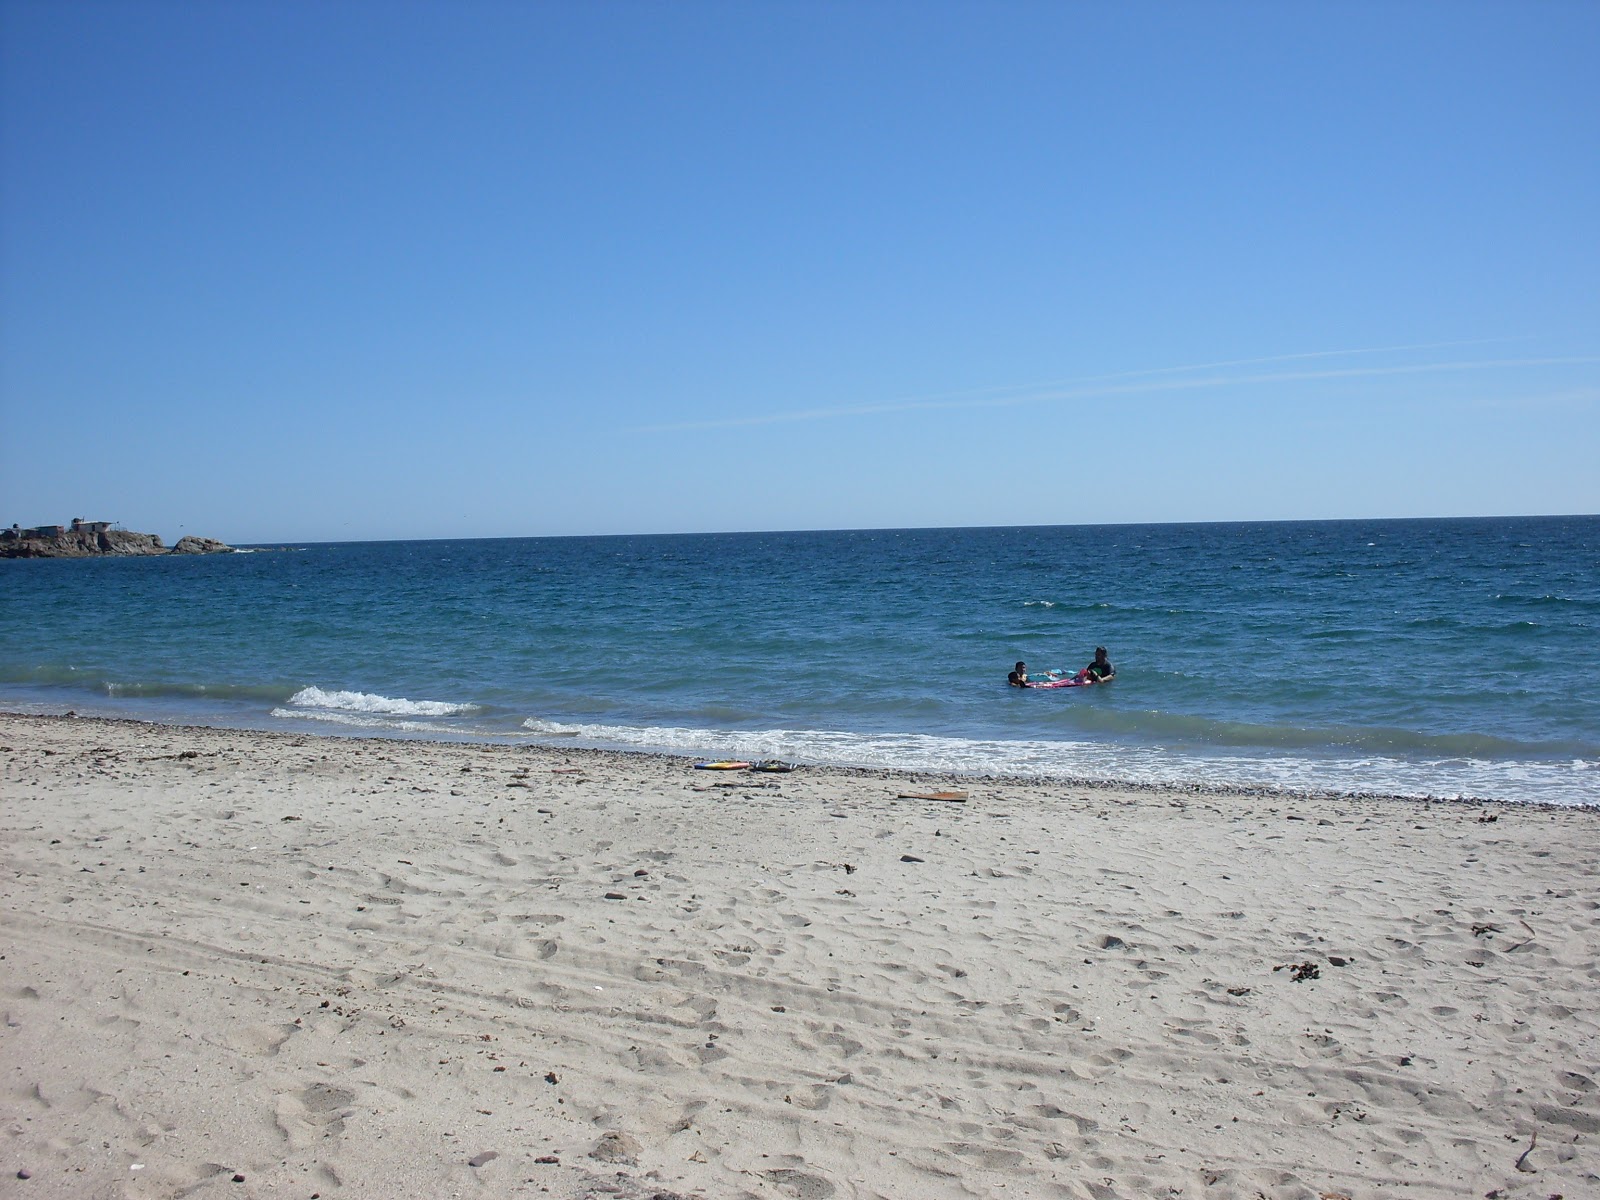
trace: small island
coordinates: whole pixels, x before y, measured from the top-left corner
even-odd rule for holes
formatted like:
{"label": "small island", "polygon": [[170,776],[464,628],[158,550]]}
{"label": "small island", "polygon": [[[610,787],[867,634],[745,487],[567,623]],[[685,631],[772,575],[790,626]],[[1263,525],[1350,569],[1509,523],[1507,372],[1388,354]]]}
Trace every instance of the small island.
{"label": "small island", "polygon": [[169,549],[158,535],[112,528],[112,523],[74,518],[69,526],[53,525],[25,528],[15,524],[8,528],[0,528],[0,558],[64,558],[182,554],[187,555],[233,552],[233,547],[212,538],[185,536]]}

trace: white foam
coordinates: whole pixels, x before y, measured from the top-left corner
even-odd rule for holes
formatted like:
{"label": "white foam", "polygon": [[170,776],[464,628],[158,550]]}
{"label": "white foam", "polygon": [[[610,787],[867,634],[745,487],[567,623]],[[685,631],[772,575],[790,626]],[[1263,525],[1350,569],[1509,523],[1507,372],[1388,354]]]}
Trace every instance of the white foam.
{"label": "white foam", "polygon": [[368,729],[390,733],[400,732],[440,734],[439,726],[426,723],[339,712],[283,708],[272,709],[271,715],[277,719],[301,721],[311,720],[357,728]]}
{"label": "white foam", "polygon": [[1379,756],[1350,760],[1236,754],[1192,754],[1165,747],[1141,747],[1093,741],[974,740],[911,734],[868,734],[818,730],[720,730],[696,728],[569,725],[530,718],[522,726],[535,735],[574,737],[583,744],[722,758],[763,759],[960,774],[1119,781],[1176,786],[1188,783],[1456,798],[1519,796],[1565,804],[1593,804],[1591,789],[1576,773],[1595,768],[1591,762],[1506,764],[1467,759],[1412,761]]}
{"label": "white foam", "polygon": [[1081,774],[1086,760],[1106,748],[1094,743],[993,742],[909,734],[868,734],[821,730],[772,730],[750,731],[673,727],[642,727],[593,724],[566,724],[529,718],[522,727],[537,735],[575,737],[596,745],[745,758],[773,758],[831,764],[970,773]]}
{"label": "white foam", "polygon": [[[350,691],[327,692],[312,685],[301,690],[289,699],[289,705],[299,708],[386,715],[440,717],[476,712],[480,706],[468,703],[455,703],[436,701],[418,701]],[[291,715],[311,715],[303,713]]]}
{"label": "white foam", "polygon": [[522,727],[536,734],[546,736],[579,736],[589,727],[564,724],[532,718],[522,721]]}

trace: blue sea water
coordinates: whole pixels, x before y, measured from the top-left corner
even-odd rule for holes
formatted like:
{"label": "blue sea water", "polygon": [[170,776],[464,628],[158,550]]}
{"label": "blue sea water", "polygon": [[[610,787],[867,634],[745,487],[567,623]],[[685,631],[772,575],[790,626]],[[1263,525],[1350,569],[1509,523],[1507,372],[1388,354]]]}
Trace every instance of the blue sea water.
{"label": "blue sea water", "polygon": [[[1600,517],[940,529],[317,544],[221,556],[0,562],[0,708],[330,733],[544,742],[985,774],[1257,786],[1579,804],[1600,804]],[[1083,666],[1105,644],[1119,673],[1111,686],[1045,691],[1006,688],[1005,673],[1020,658],[1034,671]]]}

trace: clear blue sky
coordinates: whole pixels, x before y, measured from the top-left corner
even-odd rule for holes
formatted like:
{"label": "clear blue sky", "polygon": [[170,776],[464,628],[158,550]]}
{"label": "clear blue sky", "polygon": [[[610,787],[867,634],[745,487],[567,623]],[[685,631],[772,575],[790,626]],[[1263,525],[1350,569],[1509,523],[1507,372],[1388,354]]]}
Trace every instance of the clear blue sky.
{"label": "clear blue sky", "polygon": [[0,75],[0,524],[110,518],[135,529],[256,541],[665,531],[1600,512],[1600,3],[656,3],[2,2]]}

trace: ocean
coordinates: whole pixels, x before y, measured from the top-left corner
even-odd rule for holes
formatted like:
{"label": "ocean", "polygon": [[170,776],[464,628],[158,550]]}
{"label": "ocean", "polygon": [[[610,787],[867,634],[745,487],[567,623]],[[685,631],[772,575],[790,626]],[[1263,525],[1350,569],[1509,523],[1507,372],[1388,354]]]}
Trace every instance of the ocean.
{"label": "ocean", "polygon": [[[329,734],[545,743],[991,775],[1600,804],[1600,517],[975,528],[310,544],[204,557],[0,561],[0,708]],[[1083,667],[1099,644],[1107,647],[1118,676],[1110,685],[1049,691],[1007,688],[1006,673],[1019,658],[1034,672]]]}

